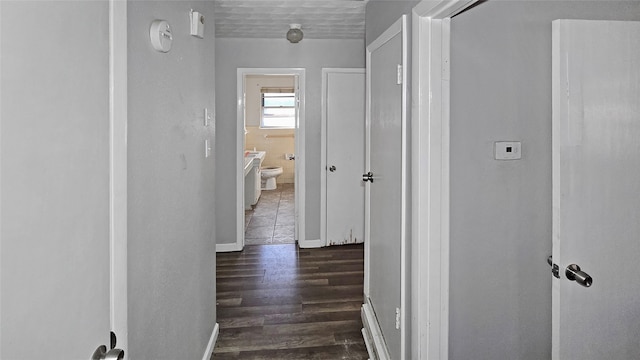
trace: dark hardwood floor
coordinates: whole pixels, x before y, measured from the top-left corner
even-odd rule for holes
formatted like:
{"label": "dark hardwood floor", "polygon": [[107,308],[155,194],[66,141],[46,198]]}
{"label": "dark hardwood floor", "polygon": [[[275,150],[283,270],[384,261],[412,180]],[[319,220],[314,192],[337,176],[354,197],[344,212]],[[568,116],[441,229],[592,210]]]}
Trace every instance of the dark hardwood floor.
{"label": "dark hardwood floor", "polygon": [[363,245],[336,246],[319,249],[299,249],[296,244],[256,245],[246,246],[244,251],[237,253],[217,253],[217,318],[220,325],[220,331],[212,359],[369,359],[361,332],[360,308],[363,296]]}

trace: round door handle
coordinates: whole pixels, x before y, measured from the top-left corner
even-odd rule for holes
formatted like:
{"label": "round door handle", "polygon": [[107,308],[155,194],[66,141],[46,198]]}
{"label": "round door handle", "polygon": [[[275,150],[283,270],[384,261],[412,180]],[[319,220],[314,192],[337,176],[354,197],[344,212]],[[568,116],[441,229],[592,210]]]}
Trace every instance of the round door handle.
{"label": "round door handle", "polygon": [[331,172],[335,172],[336,171],[336,167],[333,165],[329,167],[329,171]]}
{"label": "round door handle", "polygon": [[586,273],[582,271],[580,267],[576,264],[572,264],[566,267],[565,275],[569,281],[574,281],[584,287],[589,287],[592,285],[593,281],[592,277]]}
{"label": "round door handle", "polygon": [[95,351],[90,360],[122,360],[124,357],[124,350],[120,349],[111,349],[107,351],[106,345],[100,345]]}

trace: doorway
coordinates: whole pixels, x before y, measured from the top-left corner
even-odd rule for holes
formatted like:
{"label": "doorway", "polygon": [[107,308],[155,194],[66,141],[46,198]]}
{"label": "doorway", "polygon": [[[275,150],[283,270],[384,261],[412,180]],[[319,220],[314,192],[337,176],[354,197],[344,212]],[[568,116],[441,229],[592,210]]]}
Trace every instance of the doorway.
{"label": "doorway", "polygon": [[[239,185],[236,197],[237,219],[237,237],[236,250],[242,250],[245,244],[262,244],[304,241],[304,210],[304,69],[288,68],[239,68],[237,74],[237,145],[236,153],[238,166],[237,181]],[[265,110],[269,105],[271,95],[282,98],[286,106],[288,94],[293,94],[292,102],[294,118],[291,125],[281,124],[279,118],[269,124]],[[282,168],[283,173],[277,176],[275,189],[261,180],[261,171],[256,171],[254,179],[247,178],[245,168],[246,155],[261,153],[259,159],[253,160],[254,166]],[[258,187],[257,193],[253,199],[246,199],[245,187]],[[293,142],[293,149],[288,148]],[[277,100],[275,104],[283,104]]]}

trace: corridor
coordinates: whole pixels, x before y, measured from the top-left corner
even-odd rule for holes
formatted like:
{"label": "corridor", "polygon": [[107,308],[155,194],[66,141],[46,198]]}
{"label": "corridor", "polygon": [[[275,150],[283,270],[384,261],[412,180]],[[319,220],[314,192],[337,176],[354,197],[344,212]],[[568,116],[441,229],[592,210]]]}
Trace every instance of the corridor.
{"label": "corridor", "polygon": [[350,245],[313,249],[299,249],[296,244],[274,244],[270,245],[248,245],[243,252],[217,253],[217,315],[220,331],[212,359],[368,359],[367,353],[361,332],[362,324],[360,316],[363,295],[363,267],[364,245]]}

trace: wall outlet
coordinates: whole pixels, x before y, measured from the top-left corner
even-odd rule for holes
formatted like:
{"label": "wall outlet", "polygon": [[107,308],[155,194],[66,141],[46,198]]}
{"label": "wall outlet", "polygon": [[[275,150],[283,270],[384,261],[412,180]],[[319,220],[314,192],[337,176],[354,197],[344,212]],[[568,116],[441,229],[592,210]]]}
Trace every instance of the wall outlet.
{"label": "wall outlet", "polygon": [[521,141],[514,141],[506,142],[495,142],[495,160],[516,160],[521,159],[522,154]]}

